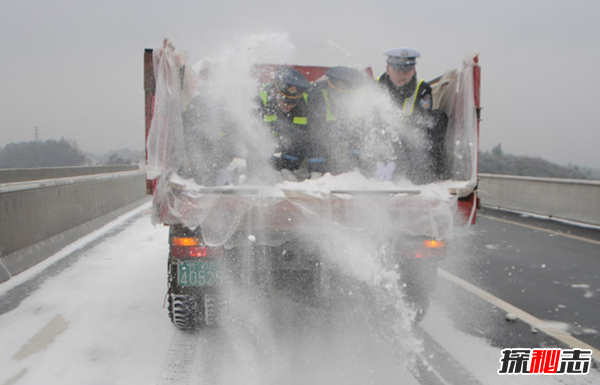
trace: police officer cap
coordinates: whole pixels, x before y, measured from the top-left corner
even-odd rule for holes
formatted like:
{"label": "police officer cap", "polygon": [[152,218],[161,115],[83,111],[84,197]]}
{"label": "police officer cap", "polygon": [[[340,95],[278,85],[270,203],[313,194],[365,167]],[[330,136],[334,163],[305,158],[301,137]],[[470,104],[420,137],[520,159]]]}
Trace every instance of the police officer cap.
{"label": "police officer cap", "polygon": [[291,99],[296,99],[301,98],[303,94],[309,89],[311,84],[305,76],[298,71],[291,67],[279,67],[275,72],[274,77],[274,81],[278,92],[285,97]]}
{"label": "police officer cap", "polygon": [[362,72],[356,69],[348,67],[340,66],[329,68],[325,73],[329,81],[329,84],[333,86],[333,88],[344,90],[352,89],[359,86],[363,83],[365,79]]}
{"label": "police officer cap", "polygon": [[393,69],[404,71],[408,71],[413,68],[416,64],[416,59],[421,56],[420,52],[415,49],[408,47],[400,47],[385,51],[384,53],[387,57],[387,62]]}

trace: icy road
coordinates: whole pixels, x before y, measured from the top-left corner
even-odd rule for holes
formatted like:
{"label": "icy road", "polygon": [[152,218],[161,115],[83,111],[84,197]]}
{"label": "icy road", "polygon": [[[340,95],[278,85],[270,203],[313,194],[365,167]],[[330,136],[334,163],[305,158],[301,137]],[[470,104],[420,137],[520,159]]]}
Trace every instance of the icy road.
{"label": "icy road", "polygon": [[[498,376],[500,348],[489,345],[485,337],[475,337],[455,328],[451,316],[452,308],[437,298],[423,324],[407,332],[400,331],[381,317],[365,314],[359,309],[326,310],[300,304],[282,296],[244,290],[231,289],[227,313],[220,326],[195,332],[184,332],[176,329],[169,321],[164,304],[166,285],[167,227],[151,225],[148,205],[144,205],[91,235],[80,240],[36,267],[0,285],[0,385],[19,384],[128,384],[221,384],[225,385],[318,384],[600,384],[600,377],[595,369],[585,376]],[[440,288],[446,295],[453,290],[450,284],[441,282]]]}

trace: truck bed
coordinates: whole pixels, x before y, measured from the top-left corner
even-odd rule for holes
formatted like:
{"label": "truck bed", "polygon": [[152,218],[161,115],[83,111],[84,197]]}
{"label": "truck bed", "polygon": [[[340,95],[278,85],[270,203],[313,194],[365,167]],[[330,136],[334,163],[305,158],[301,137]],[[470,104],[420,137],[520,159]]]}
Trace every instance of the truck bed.
{"label": "truck bed", "polygon": [[[456,215],[458,197],[465,184],[444,182],[423,186],[397,186],[390,183],[362,180],[358,175],[325,176],[323,180],[309,180],[299,183],[284,183],[273,186],[255,186],[249,185],[214,187],[200,186],[175,174],[159,188],[154,200],[155,221],[166,224],[183,224],[190,229],[201,228],[205,242],[212,246],[228,245],[235,246],[251,237],[258,244],[276,245],[299,236],[315,236],[338,228],[347,231],[367,231],[382,235],[391,232],[398,236],[426,236],[444,240],[452,230]],[[348,183],[350,176],[359,182]]]}

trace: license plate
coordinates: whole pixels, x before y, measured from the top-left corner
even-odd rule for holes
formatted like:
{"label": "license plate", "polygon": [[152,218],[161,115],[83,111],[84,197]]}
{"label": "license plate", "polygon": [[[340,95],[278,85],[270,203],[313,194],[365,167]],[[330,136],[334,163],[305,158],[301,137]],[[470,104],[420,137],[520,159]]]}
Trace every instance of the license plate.
{"label": "license plate", "polygon": [[183,286],[212,286],[217,284],[218,280],[218,263],[215,261],[179,261],[178,266],[178,285]]}

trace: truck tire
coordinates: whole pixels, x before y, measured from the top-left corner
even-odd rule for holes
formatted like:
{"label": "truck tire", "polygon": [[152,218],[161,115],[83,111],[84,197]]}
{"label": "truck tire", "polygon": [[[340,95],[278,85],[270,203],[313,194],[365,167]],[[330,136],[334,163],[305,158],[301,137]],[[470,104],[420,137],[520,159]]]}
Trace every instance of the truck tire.
{"label": "truck tire", "polygon": [[168,297],[168,312],[172,323],[181,329],[188,330],[192,330],[204,327],[216,326],[218,323],[217,317],[218,303],[217,297],[212,293],[202,291],[196,294],[170,294]]}
{"label": "truck tire", "polygon": [[168,299],[168,309],[169,317],[174,325],[181,329],[188,330],[192,330],[201,326],[204,313],[201,309],[203,308],[202,297],[198,298],[196,296],[185,294],[169,294]]}
{"label": "truck tire", "polygon": [[400,266],[400,284],[404,291],[404,294],[407,304],[416,312],[414,322],[417,323],[423,320],[426,315],[430,305],[430,299],[437,285],[437,273],[438,265],[437,261],[425,260],[410,260]]}

